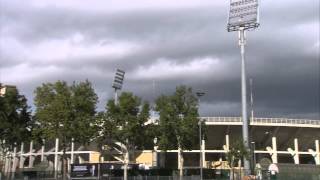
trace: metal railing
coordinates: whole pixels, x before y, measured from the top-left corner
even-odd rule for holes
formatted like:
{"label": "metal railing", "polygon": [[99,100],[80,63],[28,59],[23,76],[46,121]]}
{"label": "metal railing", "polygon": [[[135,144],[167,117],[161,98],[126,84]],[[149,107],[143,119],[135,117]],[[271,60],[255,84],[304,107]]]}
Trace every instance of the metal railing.
{"label": "metal railing", "polygon": [[[315,126],[320,128],[320,120],[299,119],[297,119],[277,118],[254,118],[250,120],[250,124],[253,125],[271,124],[284,125],[295,125],[297,126],[302,125],[311,126]],[[240,117],[200,117],[200,119],[207,123],[211,123],[224,124],[222,123],[230,124],[234,123],[235,124],[242,124],[242,118]]]}

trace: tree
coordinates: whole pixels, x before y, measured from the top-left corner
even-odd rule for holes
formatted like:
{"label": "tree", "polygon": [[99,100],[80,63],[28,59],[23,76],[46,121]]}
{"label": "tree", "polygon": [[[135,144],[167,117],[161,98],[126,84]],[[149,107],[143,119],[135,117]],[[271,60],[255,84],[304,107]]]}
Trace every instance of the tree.
{"label": "tree", "polygon": [[31,113],[27,104],[27,100],[24,95],[20,95],[18,90],[15,88],[8,88],[3,96],[0,96],[0,132],[1,142],[0,142],[2,150],[12,150],[14,146],[23,142],[29,141],[31,138],[31,130],[33,126],[33,122],[31,117]]}
{"label": "tree", "polygon": [[75,83],[75,82],[69,87],[65,81],[58,81],[54,83],[46,83],[35,89],[35,101],[36,111],[35,116],[40,125],[39,128],[43,135],[47,139],[52,139],[59,138],[63,152],[62,160],[63,162],[63,172],[64,178],[66,177],[67,165],[66,149],[70,144],[73,137],[75,142],[78,142],[82,144],[87,144],[93,137],[94,133],[94,124],[96,111],[95,111],[98,100],[97,96],[90,82],[87,79],[85,82]]}
{"label": "tree", "polygon": [[197,143],[198,121],[198,102],[196,97],[192,94],[192,89],[185,86],[178,86],[174,94],[170,96],[160,96],[156,101],[156,111],[158,111],[160,115],[160,119],[159,126],[160,130],[159,141],[159,148],[163,150],[178,148],[179,152],[180,162],[179,161],[180,167],[180,179],[183,175],[183,155],[182,151],[185,149],[190,149]]}
{"label": "tree", "polygon": [[247,158],[249,157],[249,153],[247,149],[244,145],[242,141],[240,140],[236,140],[235,142],[231,144],[230,148],[226,155],[226,158],[230,167],[231,173],[234,180],[234,168],[237,164],[240,168],[241,166],[241,162],[243,158]]}
{"label": "tree", "polygon": [[[123,157],[125,164],[129,161],[130,153],[137,149],[144,149],[149,145],[147,144],[152,144],[153,137],[150,136],[151,133],[148,130],[148,126],[150,126],[145,123],[149,120],[149,114],[150,108],[147,102],[142,103],[141,99],[129,92],[123,92],[119,98],[119,103],[115,105],[114,100],[108,100],[106,107],[106,111],[102,119],[101,134],[99,140],[100,144],[104,144],[109,143],[109,145],[114,145],[115,143],[121,146],[125,149],[124,156],[126,157]],[[126,172],[127,168],[125,167],[124,177],[126,177]]]}

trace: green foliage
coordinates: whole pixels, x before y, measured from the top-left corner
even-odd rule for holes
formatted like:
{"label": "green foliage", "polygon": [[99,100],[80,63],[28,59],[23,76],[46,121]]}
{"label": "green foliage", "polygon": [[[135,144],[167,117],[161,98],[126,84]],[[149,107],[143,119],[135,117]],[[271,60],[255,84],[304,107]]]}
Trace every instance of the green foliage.
{"label": "green foliage", "polygon": [[181,149],[191,149],[193,145],[197,142],[198,126],[198,102],[196,97],[192,94],[192,89],[185,86],[178,86],[174,94],[170,96],[160,96],[156,101],[156,109],[160,114],[160,118],[159,127],[160,131],[159,138],[159,146],[161,150],[175,149],[180,146]]}
{"label": "green foliage", "polygon": [[235,167],[239,161],[240,160],[242,160],[244,158],[248,158],[249,156],[249,152],[246,148],[241,140],[238,140],[231,144],[231,145],[229,150],[226,155],[226,158],[231,168]]}
{"label": "green foliage", "polygon": [[35,89],[35,102],[36,110],[35,117],[40,124],[38,128],[35,132],[43,135],[43,138],[50,139],[59,138],[64,149],[70,142],[72,138],[81,143],[86,143],[90,141],[95,132],[94,124],[95,118],[95,110],[98,99],[91,84],[88,80],[86,82],[74,83],[69,87],[65,81],[58,81],[54,83],[46,83]]}
{"label": "green foliage", "polygon": [[149,118],[149,112],[150,108],[148,103],[144,102],[142,104],[141,99],[129,92],[123,92],[119,98],[119,102],[116,106],[113,99],[108,101],[106,107],[106,112],[102,115],[100,115],[102,121],[101,131],[103,135],[99,138],[101,142],[105,143],[120,142],[126,145],[127,148],[132,149],[145,149],[149,143],[153,141],[148,126],[152,125],[145,125]]}
{"label": "green foliage", "polygon": [[27,100],[24,96],[19,94],[18,90],[15,88],[8,88],[5,95],[0,97],[0,134],[1,140],[5,140],[5,143],[1,142],[2,148],[7,148],[11,151],[15,143],[18,144],[30,140],[31,136],[31,130],[33,126],[33,122],[31,118],[31,113],[27,104]]}

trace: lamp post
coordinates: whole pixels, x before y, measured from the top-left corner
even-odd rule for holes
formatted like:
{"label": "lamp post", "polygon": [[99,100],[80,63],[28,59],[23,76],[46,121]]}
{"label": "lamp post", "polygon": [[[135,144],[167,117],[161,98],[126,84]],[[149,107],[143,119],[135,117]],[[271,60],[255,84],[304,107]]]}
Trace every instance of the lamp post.
{"label": "lamp post", "polygon": [[[245,49],[246,39],[245,30],[253,30],[259,26],[258,17],[258,0],[252,0],[248,1],[244,0],[230,0],[230,7],[228,23],[227,28],[228,32],[237,31],[239,32],[239,42],[241,58],[241,88],[242,120],[243,124],[242,127],[242,131],[243,143],[247,150],[249,150],[249,134],[248,129],[249,124],[247,114],[247,106],[246,83],[246,79],[245,56]],[[250,174],[250,163],[248,159],[244,158],[244,163],[245,175]]]}
{"label": "lamp post", "polygon": [[[200,180],[204,179],[203,178],[203,155],[202,140],[203,139],[202,136],[202,121],[200,117],[199,122],[199,142],[200,150],[199,148],[200,152],[200,163],[199,161],[200,165]],[[198,98],[198,110],[200,106],[200,97],[204,96],[206,94],[203,92],[196,92],[196,94]]]}

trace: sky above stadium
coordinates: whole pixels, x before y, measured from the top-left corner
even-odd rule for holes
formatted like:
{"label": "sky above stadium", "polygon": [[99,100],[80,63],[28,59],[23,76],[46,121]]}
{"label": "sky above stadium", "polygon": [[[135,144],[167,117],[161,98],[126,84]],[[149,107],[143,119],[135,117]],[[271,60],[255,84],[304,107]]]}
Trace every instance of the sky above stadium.
{"label": "sky above stadium", "polygon": [[[125,70],[126,74],[123,91],[131,91],[151,103],[159,95],[173,93],[177,85],[186,85],[192,87],[194,91],[203,91],[207,93],[201,100],[200,115],[205,116],[241,116],[240,75],[240,55],[236,32],[227,33],[226,29],[229,1],[225,0],[94,0],[87,1],[79,0],[31,0],[27,1],[11,0],[0,0],[0,82],[17,86],[21,93],[26,95],[30,106],[32,106],[35,88],[45,82],[54,82],[58,80],[64,80],[68,82],[90,80],[99,96],[98,110],[103,110],[106,101],[113,97],[112,82],[116,67]],[[247,32],[246,58],[247,62],[247,77],[253,79],[254,110],[257,117],[282,117],[320,119],[320,102],[319,21],[319,0],[302,1],[298,0],[260,0],[260,27],[256,30]]]}

